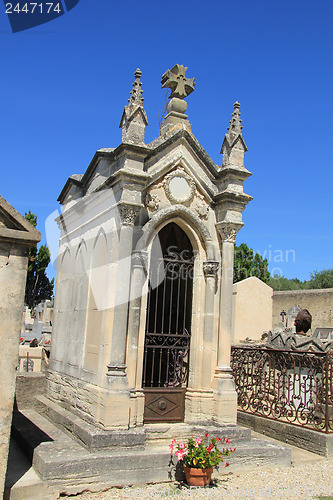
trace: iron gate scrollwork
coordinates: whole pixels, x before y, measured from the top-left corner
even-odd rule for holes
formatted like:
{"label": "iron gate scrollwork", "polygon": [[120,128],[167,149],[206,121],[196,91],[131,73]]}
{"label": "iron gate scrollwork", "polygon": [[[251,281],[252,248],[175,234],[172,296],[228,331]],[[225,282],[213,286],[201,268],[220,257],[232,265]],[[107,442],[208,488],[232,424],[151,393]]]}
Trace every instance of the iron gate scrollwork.
{"label": "iron gate scrollwork", "polygon": [[142,383],[145,395],[145,422],[161,421],[166,422],[182,421],[184,417],[184,396],[188,381],[190,349],[192,304],[193,263],[193,251],[173,251],[174,247],[169,247],[163,257],[154,263],[150,276],[144,351],[143,379]]}

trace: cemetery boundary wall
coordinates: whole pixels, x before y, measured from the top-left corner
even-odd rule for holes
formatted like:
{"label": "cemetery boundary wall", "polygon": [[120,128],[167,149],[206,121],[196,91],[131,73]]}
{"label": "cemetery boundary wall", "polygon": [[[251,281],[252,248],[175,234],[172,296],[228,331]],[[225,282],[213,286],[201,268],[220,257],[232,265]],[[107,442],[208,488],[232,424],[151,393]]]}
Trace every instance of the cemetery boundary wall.
{"label": "cemetery boundary wall", "polygon": [[273,330],[278,327],[281,320],[280,314],[283,309],[286,311],[295,305],[299,306],[301,309],[305,308],[309,310],[312,316],[312,328],[313,332],[316,327],[329,327],[333,326],[333,288],[327,289],[296,290],[288,291],[274,291],[273,296],[273,317],[272,326]]}

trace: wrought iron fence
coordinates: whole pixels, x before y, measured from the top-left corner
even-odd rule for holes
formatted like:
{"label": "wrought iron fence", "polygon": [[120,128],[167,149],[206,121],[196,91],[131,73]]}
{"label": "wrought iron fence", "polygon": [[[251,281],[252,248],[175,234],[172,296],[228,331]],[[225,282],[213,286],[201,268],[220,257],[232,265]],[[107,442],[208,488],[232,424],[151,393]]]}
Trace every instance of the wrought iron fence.
{"label": "wrought iron fence", "polygon": [[333,353],[304,352],[270,349],[263,347],[232,347],[231,365],[238,395],[238,410],[245,412],[327,433],[333,433]]}

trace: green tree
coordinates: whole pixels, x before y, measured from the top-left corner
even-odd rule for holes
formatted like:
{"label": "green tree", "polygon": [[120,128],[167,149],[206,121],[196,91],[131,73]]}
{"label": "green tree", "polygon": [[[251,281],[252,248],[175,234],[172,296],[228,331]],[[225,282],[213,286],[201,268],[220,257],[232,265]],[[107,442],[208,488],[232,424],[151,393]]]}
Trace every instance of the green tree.
{"label": "green tree", "polygon": [[[30,249],[29,253],[25,297],[25,303],[29,308],[30,310],[43,301],[52,298],[54,285],[54,279],[49,280],[46,274],[46,269],[50,261],[50,253],[47,245],[41,245],[38,250],[36,245]],[[37,215],[32,214],[29,209],[29,213],[25,213],[25,217],[35,228],[37,224]]]}
{"label": "green tree", "polygon": [[235,246],[234,271],[234,283],[245,279],[254,276],[267,283],[270,277],[270,274],[268,270],[268,261],[262,257],[259,253],[254,253],[253,249],[250,249],[245,243],[241,243],[239,246]]}
{"label": "green tree", "polygon": [[274,291],[278,291],[295,290],[305,289],[309,288],[309,286],[307,281],[302,282],[297,278],[289,279],[285,277],[281,276],[271,276],[268,282],[269,286],[271,286],[272,287]]}
{"label": "green tree", "polygon": [[333,288],[333,269],[328,269],[317,272],[319,271],[315,271],[309,275],[312,277],[308,283],[310,289],[314,289]]}

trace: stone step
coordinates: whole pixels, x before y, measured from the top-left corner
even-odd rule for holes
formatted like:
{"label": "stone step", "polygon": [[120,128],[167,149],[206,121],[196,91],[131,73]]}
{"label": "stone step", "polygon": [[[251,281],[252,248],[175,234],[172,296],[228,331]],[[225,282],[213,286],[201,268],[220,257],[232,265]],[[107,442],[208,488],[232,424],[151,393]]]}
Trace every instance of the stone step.
{"label": "stone step", "polygon": [[181,424],[158,424],[154,423],[145,425],[146,441],[148,443],[162,445],[169,445],[174,438],[177,442],[186,440],[192,437],[203,437],[208,432],[211,437],[229,438],[231,441],[233,446],[242,441],[248,441],[251,437],[251,430],[247,428],[236,425],[221,425],[217,426],[205,425],[191,425],[183,423]]}
{"label": "stone step", "polygon": [[[26,410],[21,419],[14,419],[16,438],[25,443],[25,450],[33,450],[33,467],[42,480],[66,493],[74,494],[86,489],[93,491],[113,486],[123,486],[153,482],[164,482],[174,478],[175,467],[170,463],[169,447],[165,442],[158,445],[152,442],[144,447],[116,447],[96,449],[88,449],[83,443],[76,440],[67,432],[56,426],[42,415],[33,410]],[[231,464],[227,469],[221,468],[216,477],[226,472],[233,471],[250,470],[258,467],[287,466],[291,464],[290,449],[258,439],[248,440],[240,439],[236,446],[236,451],[226,460]],[[39,429],[39,439],[33,435],[32,426]]]}
{"label": "stone step", "polygon": [[44,396],[37,396],[36,399],[39,413],[46,416],[47,418],[61,428],[67,431],[73,435],[79,440],[83,442],[89,449],[99,449],[112,447],[125,448],[135,446],[144,446],[145,442],[145,432],[143,428],[124,430],[111,431],[100,428],[86,421],[54,402]]}

